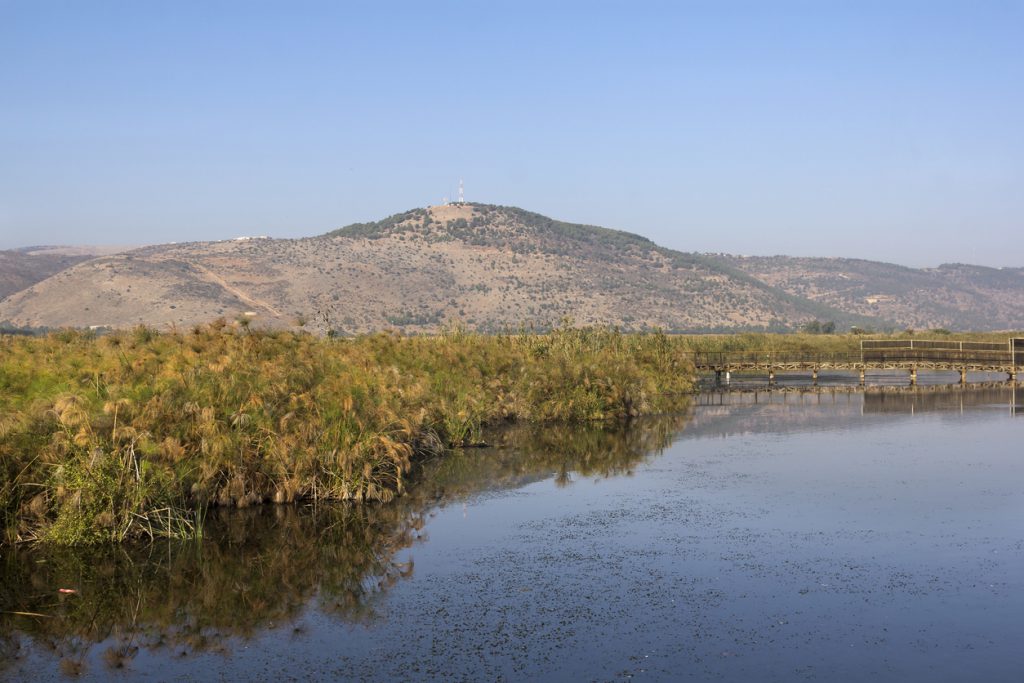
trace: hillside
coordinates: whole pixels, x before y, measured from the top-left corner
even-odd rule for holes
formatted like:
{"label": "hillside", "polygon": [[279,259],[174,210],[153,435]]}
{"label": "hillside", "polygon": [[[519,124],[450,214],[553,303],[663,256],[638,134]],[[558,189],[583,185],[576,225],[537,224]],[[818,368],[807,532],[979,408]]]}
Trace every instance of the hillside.
{"label": "hillside", "polygon": [[81,262],[92,258],[106,251],[102,248],[80,247],[30,247],[25,249],[11,250],[0,250],[0,300]]}
{"label": "hillside", "polygon": [[256,326],[287,327],[302,325],[319,332],[356,333],[390,328],[410,332],[431,332],[454,322],[486,332],[530,324],[542,329],[568,318],[578,324],[616,324],[628,329],[658,327],[672,331],[784,330],[812,320],[834,321],[840,330],[852,325],[877,327],[1024,328],[1024,287],[1022,271],[951,265],[927,271],[846,259],[747,258],[683,253],[660,247],[644,237],[616,230],[562,222],[513,207],[467,204],[416,209],[375,222],[350,225],[322,236],[299,239],[248,239],[159,245],[100,256],[52,270],[0,302],[0,322],[22,326],[185,326],[218,318],[247,318]]}
{"label": "hillside", "polygon": [[777,329],[815,318],[857,322],[863,320],[787,294],[741,272],[701,256],[664,249],[640,236],[602,228],[565,223],[515,208],[467,204],[416,209],[375,223],[353,225],[322,236],[295,240],[260,239],[159,245],[92,259],[55,274],[0,302],[0,319],[24,326],[73,326],[186,325],[223,316],[231,319],[247,313],[258,325],[281,326],[300,324],[347,333],[394,328],[423,333],[453,322],[489,331],[529,324],[545,327],[567,316],[579,324],[618,324],[631,329],[655,326],[673,330]]}
{"label": "hillside", "polygon": [[757,257],[723,256],[720,262],[749,274],[794,296],[805,298],[852,313],[892,320],[913,328],[988,329],[1019,329],[1024,327],[1024,268],[1005,268],[999,269],[961,264],[945,264],[937,268],[919,269],[863,260],[831,258]]}

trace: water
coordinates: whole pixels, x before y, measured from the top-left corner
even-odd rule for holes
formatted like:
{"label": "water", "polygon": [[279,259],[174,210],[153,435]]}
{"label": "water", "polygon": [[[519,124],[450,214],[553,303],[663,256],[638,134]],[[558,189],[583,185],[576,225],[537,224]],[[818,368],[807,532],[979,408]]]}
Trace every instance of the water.
{"label": "water", "polygon": [[212,516],[204,543],[115,550],[5,553],[0,577],[0,678],[177,680],[388,679],[449,680],[871,680],[914,681],[1019,680],[1024,666],[1024,469],[1022,391],[1000,384],[972,386],[776,388],[748,384],[724,393],[704,392],[686,415],[644,420],[629,430],[593,428],[521,430],[502,435],[500,448],[470,450],[426,465],[422,484],[395,506],[355,509],[278,507]]}

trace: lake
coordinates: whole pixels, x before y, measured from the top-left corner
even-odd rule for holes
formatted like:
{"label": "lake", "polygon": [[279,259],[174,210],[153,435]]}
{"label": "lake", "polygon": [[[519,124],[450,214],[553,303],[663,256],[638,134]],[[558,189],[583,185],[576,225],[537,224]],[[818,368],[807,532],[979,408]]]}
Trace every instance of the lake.
{"label": "lake", "polygon": [[195,680],[625,680],[1017,681],[1024,668],[1024,390],[1005,383],[905,387],[897,376],[864,389],[824,376],[817,388],[792,384],[769,389],[747,379],[722,390],[707,387],[685,414],[637,420],[630,426],[517,428],[494,434],[491,448],[468,449],[425,464],[412,493],[385,507],[284,506],[210,513],[202,542],[83,550],[4,550],[0,575],[0,678]]}

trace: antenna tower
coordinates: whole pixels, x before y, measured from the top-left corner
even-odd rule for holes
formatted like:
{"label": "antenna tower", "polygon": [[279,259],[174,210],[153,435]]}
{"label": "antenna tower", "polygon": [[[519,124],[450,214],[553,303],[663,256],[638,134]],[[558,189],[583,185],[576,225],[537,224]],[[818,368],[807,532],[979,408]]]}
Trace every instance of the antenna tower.
{"label": "antenna tower", "polygon": [[460,177],[458,195],[458,202],[460,205],[465,203],[464,196],[464,192],[463,181]]}

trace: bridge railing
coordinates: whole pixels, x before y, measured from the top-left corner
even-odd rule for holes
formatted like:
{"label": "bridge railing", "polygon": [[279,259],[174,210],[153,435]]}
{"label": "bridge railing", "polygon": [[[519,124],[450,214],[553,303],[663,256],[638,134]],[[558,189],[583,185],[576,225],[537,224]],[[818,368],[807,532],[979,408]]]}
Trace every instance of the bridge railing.
{"label": "bridge railing", "polygon": [[988,342],[979,342],[944,340],[862,340],[861,345],[862,360],[866,363],[913,362],[971,365],[1009,365],[1012,361],[1012,344]]}
{"label": "bridge railing", "polygon": [[886,350],[865,350],[861,356],[864,363],[889,362],[909,362],[963,364],[985,364],[989,365],[1010,363],[1010,355],[1007,350],[995,351],[959,351],[939,349],[890,349]]}
{"label": "bridge railing", "polygon": [[997,342],[982,342],[939,340],[898,340],[861,340],[861,351],[890,349],[911,350],[937,350],[969,352],[974,351],[985,352],[989,351],[1006,353],[1011,349],[1007,343]]}
{"label": "bridge railing", "polygon": [[840,364],[855,364],[861,362],[861,353],[847,353],[773,352],[763,353],[725,352],[694,352],[694,364],[698,367],[721,367],[758,365],[763,366],[794,364],[817,365]]}
{"label": "bridge railing", "polygon": [[953,367],[982,366],[1024,366],[1024,338],[1007,343],[969,342],[942,340],[862,340],[860,352],[831,353],[797,352],[693,352],[694,363],[698,368],[759,367],[780,367],[788,365],[814,366],[843,365],[850,366],[895,363],[943,364]]}

